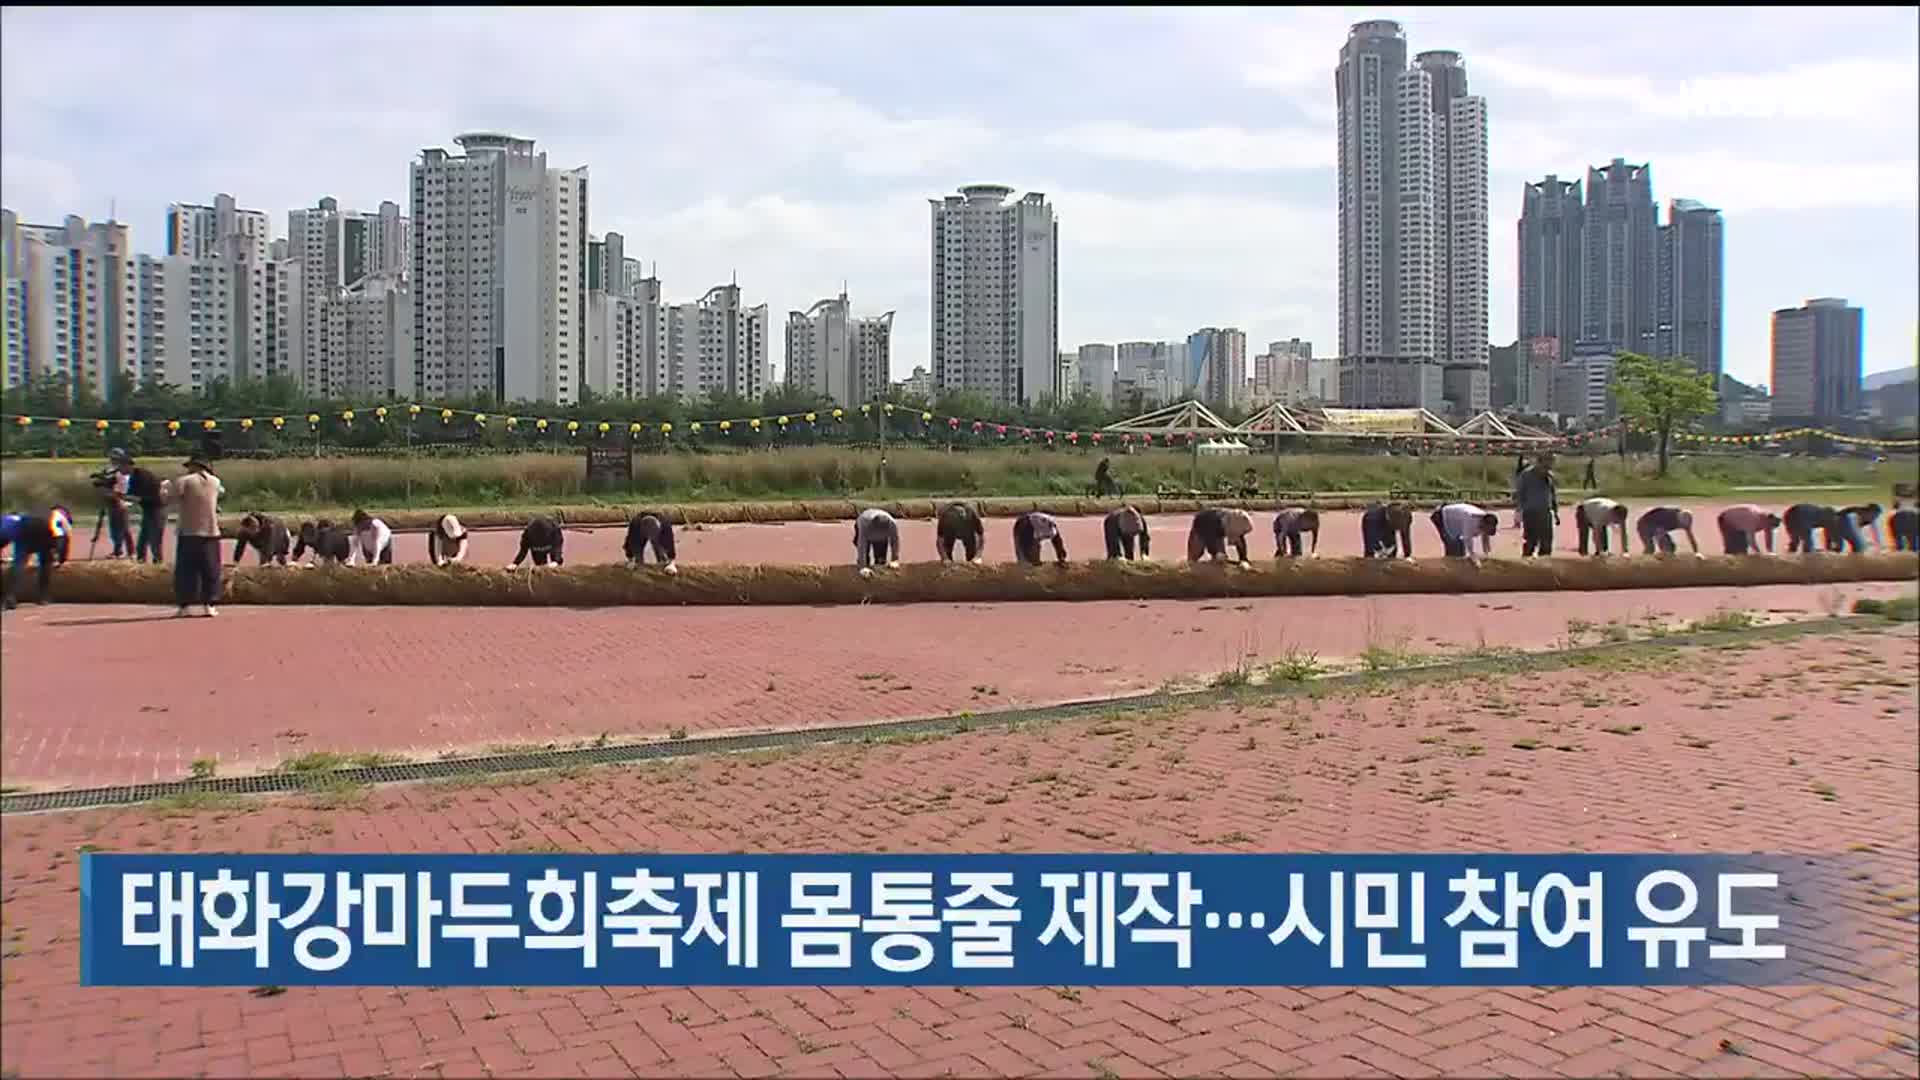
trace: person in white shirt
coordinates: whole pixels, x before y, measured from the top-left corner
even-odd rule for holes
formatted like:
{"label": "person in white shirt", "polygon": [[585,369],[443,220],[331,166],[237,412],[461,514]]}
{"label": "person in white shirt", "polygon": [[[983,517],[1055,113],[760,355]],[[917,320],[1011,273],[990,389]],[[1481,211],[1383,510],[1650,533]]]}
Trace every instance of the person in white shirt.
{"label": "person in white shirt", "polygon": [[357,510],[352,517],[353,544],[348,556],[347,565],[356,565],[356,559],[364,558],[366,565],[391,565],[393,561],[392,542],[392,532],[384,522],[367,514],[364,510]]}
{"label": "person in white shirt", "polygon": [[873,568],[884,564],[891,568],[899,568],[900,541],[898,523],[888,511],[877,507],[863,510],[855,518],[854,541],[856,549],[856,566],[863,576],[870,576]]}
{"label": "person in white shirt", "polygon": [[[1433,512],[1431,518],[1442,540],[1446,555],[1450,557],[1466,557],[1478,564],[1482,558],[1491,556],[1491,542],[1498,529],[1498,516],[1472,504],[1464,503],[1446,504]],[[1481,551],[1476,555],[1473,542],[1478,539]]]}
{"label": "person in white shirt", "polygon": [[1042,561],[1042,542],[1050,542],[1058,564],[1065,564],[1068,558],[1065,544],[1056,520],[1047,513],[1036,511],[1018,515],[1013,524],[1013,545],[1018,563],[1040,565]]}
{"label": "person in white shirt", "polygon": [[1578,551],[1583,556],[1589,554],[1589,538],[1593,543],[1593,555],[1605,555],[1609,553],[1609,529],[1618,529],[1622,554],[1631,554],[1627,531],[1628,509],[1618,501],[1602,497],[1592,497],[1578,504],[1575,509],[1575,520],[1578,537]]}
{"label": "person in white shirt", "polygon": [[448,514],[441,517],[430,531],[428,537],[428,550],[430,561],[436,567],[464,561],[468,541],[467,531],[454,515]]}

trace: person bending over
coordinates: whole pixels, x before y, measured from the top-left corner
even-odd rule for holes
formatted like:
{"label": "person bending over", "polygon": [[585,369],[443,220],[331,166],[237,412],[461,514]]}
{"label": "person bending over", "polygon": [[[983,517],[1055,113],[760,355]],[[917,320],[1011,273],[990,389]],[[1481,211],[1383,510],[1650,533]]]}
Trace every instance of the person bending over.
{"label": "person bending over", "polygon": [[1658,553],[1671,555],[1678,551],[1671,534],[1675,531],[1682,531],[1686,537],[1693,553],[1698,557],[1701,553],[1693,529],[1693,515],[1685,509],[1664,506],[1651,509],[1642,514],[1637,524],[1636,529],[1646,554]]}
{"label": "person bending over", "polygon": [[1913,507],[1896,507],[1889,516],[1889,526],[1888,531],[1892,534],[1894,550],[1911,552],[1920,551],[1920,511]]}
{"label": "person bending over", "polygon": [[1362,544],[1365,558],[1414,558],[1411,537],[1412,511],[1402,503],[1375,503],[1366,508],[1361,519]]}
{"label": "person bending over", "polygon": [[[1837,511],[1831,507],[1802,503],[1789,507],[1782,519],[1788,540],[1788,553],[1813,554],[1822,547],[1833,546],[1840,531]],[[1812,534],[1817,529],[1822,532],[1824,542],[1817,548]]]}
{"label": "person bending over", "polygon": [[[1447,556],[1469,558],[1477,565],[1485,557],[1490,557],[1492,540],[1498,529],[1498,516],[1475,505],[1462,502],[1445,505],[1434,511],[1431,518],[1442,541]],[[1474,549],[1477,540],[1479,548],[1478,554]]]}
{"label": "person bending over", "polygon": [[517,569],[530,555],[534,567],[562,566],[564,562],[564,532],[558,522],[545,516],[536,516],[530,520],[523,530],[518,552],[508,568]]}
{"label": "person bending over", "polygon": [[236,565],[241,562],[247,549],[251,546],[257,554],[259,565],[264,566],[271,562],[285,567],[288,563],[293,543],[292,534],[280,520],[271,516],[255,512],[244,515],[239,524],[233,558]]}
{"label": "person bending over", "polygon": [[1316,510],[1296,507],[1282,509],[1276,515],[1273,524],[1277,558],[1286,556],[1299,557],[1303,554],[1302,533],[1309,534],[1312,538],[1309,553],[1317,555],[1317,544],[1320,520]]}
{"label": "person bending over", "polygon": [[657,561],[668,574],[677,574],[675,545],[671,523],[666,513],[642,512],[633,517],[629,524],[623,548],[629,567],[634,568],[644,565],[649,547]]}
{"label": "person bending over", "polygon": [[429,531],[427,540],[430,563],[435,566],[444,566],[464,561],[468,543],[468,532],[455,515],[447,514],[438,519]]}
{"label": "person bending over", "polygon": [[303,523],[297,535],[290,557],[297,564],[305,554],[311,553],[309,565],[315,562],[322,564],[341,564],[346,562],[350,556],[353,541],[350,532],[335,525],[327,518]]}
{"label": "person bending over", "polygon": [[381,519],[373,517],[362,510],[356,510],[351,520],[354,543],[348,559],[348,565],[355,565],[356,557],[363,558],[367,566],[382,565],[391,565],[393,561],[393,535],[390,529]]}
{"label": "person bending over", "polygon": [[3,605],[7,610],[16,607],[20,581],[29,558],[37,563],[38,601],[43,604],[47,602],[54,566],[65,564],[70,550],[72,527],[71,517],[66,508],[55,506],[45,515],[6,514],[0,517],[0,552],[12,550],[12,563],[5,580]]}
{"label": "person bending over", "polygon": [[1137,508],[1130,505],[1114,510],[1105,517],[1104,526],[1107,556],[1109,560],[1119,559],[1134,560],[1136,552],[1136,539],[1139,559],[1150,559],[1150,538],[1146,519]]}
{"label": "person bending over", "polygon": [[985,528],[983,519],[975,507],[963,502],[953,502],[940,509],[936,524],[936,543],[939,557],[942,562],[952,562],[955,545],[961,545],[968,563],[979,563],[984,549]]}
{"label": "person bending over", "polygon": [[1237,563],[1249,562],[1247,539],[1253,528],[1252,518],[1245,511],[1234,509],[1210,508],[1196,512],[1190,529],[1188,547],[1188,561],[1196,563],[1206,559],[1228,558],[1227,549],[1231,544]]}
{"label": "person bending over", "polygon": [[1775,552],[1775,531],[1784,524],[1781,517],[1753,504],[1743,504],[1723,510],[1716,519],[1723,541],[1723,550],[1729,555],[1758,554],[1760,550],[1759,538],[1764,533],[1766,553],[1771,554]]}
{"label": "person bending over", "polygon": [[1844,548],[1854,553],[1859,553],[1867,549],[1867,537],[1871,536],[1874,548],[1879,549],[1885,546],[1879,523],[1884,510],[1878,503],[1842,507],[1836,514],[1836,530],[1827,536],[1829,551],[1840,551]]}
{"label": "person bending over", "polygon": [[1622,554],[1630,553],[1627,533],[1628,509],[1617,501],[1602,497],[1586,499],[1575,507],[1575,515],[1579,554],[1589,554],[1589,541],[1591,536],[1594,555],[1606,555],[1609,551],[1609,531],[1617,528]]}
{"label": "person bending over", "polygon": [[1041,544],[1050,541],[1058,564],[1067,563],[1067,550],[1057,522],[1052,516],[1043,512],[1034,511],[1020,515],[1014,520],[1012,532],[1016,559],[1023,564],[1040,565],[1042,561]]}
{"label": "person bending over", "polygon": [[869,508],[860,512],[854,523],[854,544],[856,548],[856,566],[864,576],[870,576],[873,568],[883,565],[893,568],[899,568],[900,540],[898,523],[888,511],[880,508]]}

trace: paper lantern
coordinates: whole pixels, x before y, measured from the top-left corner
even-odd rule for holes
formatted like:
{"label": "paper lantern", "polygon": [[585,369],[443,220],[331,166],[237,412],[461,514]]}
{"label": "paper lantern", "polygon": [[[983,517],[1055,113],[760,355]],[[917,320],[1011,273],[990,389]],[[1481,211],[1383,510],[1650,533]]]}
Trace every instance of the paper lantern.
{"label": "paper lantern", "polygon": [[508,430],[516,430],[518,425],[518,417],[510,414],[505,420],[505,425]]}
{"label": "paper lantern", "polygon": [[254,420],[251,418],[243,418],[240,422],[240,426],[243,431],[251,431],[254,425]]}
{"label": "paper lantern", "polygon": [[485,427],[488,419],[487,414],[477,412],[474,416],[474,422],[477,427]]}
{"label": "paper lantern", "polygon": [[32,418],[28,416],[18,416],[15,421],[17,426],[24,428],[31,426],[32,422]]}
{"label": "paper lantern", "polygon": [[277,416],[271,420],[272,425],[276,431],[283,429],[285,422],[285,417]]}
{"label": "paper lantern", "polygon": [[933,417],[931,412],[927,411],[923,411],[921,415],[921,419],[923,423],[930,423]]}
{"label": "paper lantern", "polygon": [[860,407],[860,411],[863,415],[870,413],[870,405],[866,404],[862,404]]}
{"label": "paper lantern", "polygon": [[375,415],[378,422],[384,423],[388,413],[388,409],[384,406],[380,406],[375,408]]}
{"label": "paper lantern", "polygon": [[603,421],[598,424],[597,431],[603,437],[611,431],[611,424],[608,422]]}
{"label": "paper lantern", "polygon": [[[702,431],[703,425],[698,420],[690,423],[689,429],[691,433],[698,434]],[[663,432],[669,429],[671,425],[663,424]]]}
{"label": "paper lantern", "polygon": [[721,420],[718,425],[720,431],[724,434],[730,432],[731,428],[731,420]]}
{"label": "paper lantern", "polygon": [[1007,428],[1005,424],[996,425],[996,434],[1001,437],[1004,438],[1007,432]]}
{"label": "paper lantern", "polygon": [[895,406],[891,403],[886,403],[884,406],[884,412],[890,415],[895,411]]}
{"label": "paper lantern", "polygon": [[443,408],[440,412],[440,418],[443,424],[449,423],[454,415],[452,410]]}
{"label": "paper lantern", "polygon": [[978,434],[982,433],[984,430],[984,424],[979,421],[974,421],[971,429],[973,433]]}
{"label": "paper lantern", "polygon": [[145,424],[143,420],[136,420],[130,421],[130,428],[133,432],[138,433],[144,430]]}
{"label": "paper lantern", "polygon": [[320,421],[319,414],[310,414],[306,417],[309,424],[316,427]]}
{"label": "paper lantern", "polygon": [[805,421],[810,424],[816,422],[816,412],[809,411],[804,416]]}
{"label": "paper lantern", "polygon": [[756,431],[761,428],[761,420],[758,418],[753,418],[749,420],[749,428]]}
{"label": "paper lantern", "polygon": [[789,425],[789,417],[785,415],[778,416],[778,423],[783,427]]}
{"label": "paper lantern", "polygon": [[961,421],[957,418],[950,417],[948,422],[950,430],[957,430]]}
{"label": "paper lantern", "polygon": [[[669,422],[663,422],[661,425],[661,431],[663,435],[670,435],[673,429],[673,425]],[[694,424],[694,430],[698,431],[698,425]]]}
{"label": "paper lantern", "polygon": [[166,425],[168,433],[170,437],[177,436],[181,423],[177,420],[169,420]]}
{"label": "paper lantern", "polygon": [[831,414],[832,418],[837,422],[842,421],[844,414],[843,409],[835,408]]}
{"label": "paper lantern", "polygon": [[217,429],[217,422],[212,419],[206,419],[202,421],[202,430],[211,432]]}
{"label": "paper lantern", "polygon": [[577,433],[579,426],[578,420],[569,420],[566,425],[566,429],[570,437]]}
{"label": "paper lantern", "polygon": [[103,433],[107,431],[109,427],[109,422],[103,418],[95,421],[94,427],[98,431]]}
{"label": "paper lantern", "polygon": [[537,431],[543,433],[547,431],[549,425],[547,419],[541,418],[536,420],[535,425]]}
{"label": "paper lantern", "polygon": [[416,417],[422,411],[422,407],[417,404],[410,404],[408,407],[409,417]]}
{"label": "paper lantern", "polygon": [[642,431],[643,425],[636,421],[630,423],[628,431],[630,436],[638,436]]}

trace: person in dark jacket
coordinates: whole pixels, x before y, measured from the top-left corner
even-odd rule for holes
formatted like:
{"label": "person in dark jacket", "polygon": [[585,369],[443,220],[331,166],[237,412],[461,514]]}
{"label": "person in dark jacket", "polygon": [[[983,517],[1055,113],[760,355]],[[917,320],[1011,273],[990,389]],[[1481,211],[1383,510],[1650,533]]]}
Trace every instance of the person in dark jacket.
{"label": "person in dark jacket", "polygon": [[136,561],[151,561],[156,564],[163,562],[163,544],[167,517],[166,502],[162,489],[162,482],[149,470],[136,464],[131,457],[124,457],[121,464],[125,479],[124,496],[134,501],[142,514],[134,548]]}
{"label": "person in dark jacket", "polygon": [[1104,458],[1097,464],[1094,480],[1095,496],[1102,497],[1121,494],[1119,485],[1112,479],[1110,469],[1110,459]]}
{"label": "person in dark jacket", "polygon": [[562,566],[564,561],[564,532],[559,523],[551,518],[537,515],[524,528],[516,557],[509,565],[508,569],[518,569],[531,554],[534,567]]}
{"label": "person in dark jacket", "polygon": [[1920,510],[1913,507],[1902,508],[1897,506],[1889,516],[1888,531],[1892,534],[1894,550],[1911,552],[1920,551]]}
{"label": "person in dark jacket", "polygon": [[936,523],[936,543],[940,561],[952,561],[955,546],[960,545],[968,563],[979,563],[984,549],[985,530],[984,521],[975,507],[963,502],[954,502],[946,505],[939,512]]}
{"label": "person in dark jacket", "polygon": [[251,547],[256,551],[260,565],[267,565],[270,561],[282,566],[288,565],[293,542],[292,533],[276,517],[258,513],[250,513],[243,516],[238,527],[233,558],[236,564],[241,562],[247,549]]}
{"label": "person in dark jacket", "polygon": [[1827,536],[1828,551],[1849,550],[1854,553],[1859,553],[1867,549],[1867,538],[1871,536],[1874,548],[1884,548],[1884,540],[1878,523],[1884,511],[1878,503],[1843,507],[1836,512],[1836,529]]}
{"label": "person in dark jacket", "polygon": [[72,516],[64,507],[55,506],[45,515],[6,514],[0,517],[0,554],[12,549],[12,564],[6,576],[2,604],[7,610],[16,607],[20,579],[30,558],[36,562],[38,578],[38,600],[47,603],[54,567],[65,563],[71,550]]}
{"label": "person in dark jacket", "polygon": [[1553,457],[1549,454],[1542,454],[1535,463],[1518,474],[1515,481],[1515,501],[1523,534],[1522,556],[1549,556],[1552,550],[1554,529],[1559,523],[1556,479],[1552,471]]}
{"label": "person in dark jacket", "polygon": [[296,563],[311,552],[311,560],[320,564],[344,564],[351,555],[352,537],[349,530],[336,526],[328,518],[302,523],[289,557]]}
{"label": "person in dark jacket", "polygon": [[[1788,539],[1788,553],[1813,554],[1822,548],[1832,546],[1837,538],[1840,530],[1837,512],[1834,508],[1801,502],[1788,508],[1782,519]],[[1823,543],[1816,548],[1812,535],[1817,528],[1823,533]]]}
{"label": "person in dark jacket", "polygon": [[1252,518],[1246,512],[1238,509],[1210,508],[1196,512],[1190,530],[1188,548],[1188,561],[1196,563],[1208,558],[1216,560],[1227,557],[1228,545],[1232,546],[1237,562],[1245,564],[1249,561],[1247,538],[1253,530]]}
{"label": "person in dark jacket", "polygon": [[1363,513],[1361,521],[1362,542],[1364,555],[1371,558],[1413,558],[1411,510],[1402,503],[1372,503]]}
{"label": "person in dark jacket", "polygon": [[1136,539],[1139,559],[1150,559],[1150,536],[1146,519],[1137,508],[1129,505],[1116,509],[1107,515],[1104,522],[1104,530],[1107,556],[1109,560],[1121,559],[1132,560],[1136,557]]}
{"label": "person in dark jacket", "polygon": [[629,524],[623,548],[629,568],[636,568],[645,564],[647,549],[651,549],[656,560],[669,575],[677,574],[675,543],[671,522],[665,513],[641,512],[633,517]]}
{"label": "person in dark jacket", "polygon": [[1040,565],[1042,561],[1041,552],[1041,543],[1050,540],[1059,564],[1067,563],[1067,550],[1057,522],[1051,515],[1037,511],[1018,515],[1013,524],[1013,544],[1017,560],[1025,564]]}

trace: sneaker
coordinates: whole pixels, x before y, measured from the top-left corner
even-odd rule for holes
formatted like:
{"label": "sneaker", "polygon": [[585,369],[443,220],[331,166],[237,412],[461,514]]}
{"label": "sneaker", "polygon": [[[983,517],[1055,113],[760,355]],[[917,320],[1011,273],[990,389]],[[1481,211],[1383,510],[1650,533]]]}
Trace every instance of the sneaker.
{"label": "sneaker", "polygon": [[204,615],[207,617],[214,617],[218,615],[218,609],[213,605],[209,604],[204,606]]}
{"label": "sneaker", "polygon": [[181,618],[188,617],[189,613],[188,606],[182,605],[177,610],[174,617],[177,618]]}

